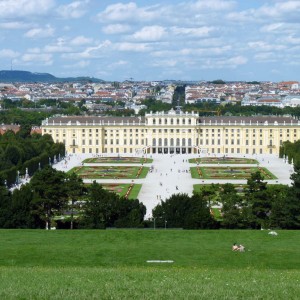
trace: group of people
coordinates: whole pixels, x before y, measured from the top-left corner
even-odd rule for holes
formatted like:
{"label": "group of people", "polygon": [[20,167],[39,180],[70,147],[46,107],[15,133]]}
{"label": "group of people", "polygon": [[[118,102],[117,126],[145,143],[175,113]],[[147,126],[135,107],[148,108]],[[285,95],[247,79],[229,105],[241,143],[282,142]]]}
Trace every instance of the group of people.
{"label": "group of people", "polygon": [[245,251],[245,247],[244,246],[240,244],[241,245],[237,245],[235,242],[232,247],[232,251],[236,251],[243,252]]}

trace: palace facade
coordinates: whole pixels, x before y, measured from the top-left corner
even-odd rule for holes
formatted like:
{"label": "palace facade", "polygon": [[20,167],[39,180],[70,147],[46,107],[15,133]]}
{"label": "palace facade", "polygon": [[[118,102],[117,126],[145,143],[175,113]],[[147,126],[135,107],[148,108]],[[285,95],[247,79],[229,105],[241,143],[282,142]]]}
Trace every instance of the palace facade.
{"label": "palace facade", "polygon": [[262,116],[245,117],[239,116],[221,116],[199,117],[197,113],[172,110],[168,112],[160,112],[147,114],[143,117],[82,116],[57,116],[44,120],[42,124],[42,134],[50,134],[54,141],[64,143],[68,153],[82,153],[101,154],[105,153],[126,154],[146,153],[153,154],[171,154],[175,153],[180,154],[204,153],[217,154],[278,154],[280,146],[285,141],[296,142],[300,137],[300,121],[292,117]]}

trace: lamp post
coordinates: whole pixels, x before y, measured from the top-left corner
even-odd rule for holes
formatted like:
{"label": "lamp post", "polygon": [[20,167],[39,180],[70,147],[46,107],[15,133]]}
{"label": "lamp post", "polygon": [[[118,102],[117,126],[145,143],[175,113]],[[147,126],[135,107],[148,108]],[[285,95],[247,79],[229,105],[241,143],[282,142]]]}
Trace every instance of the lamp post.
{"label": "lamp post", "polygon": [[167,220],[165,220],[165,231],[167,227]]}
{"label": "lamp post", "polygon": [[156,218],[154,216],[153,219],[153,227],[154,231],[156,228],[156,224],[155,221],[156,223]]}

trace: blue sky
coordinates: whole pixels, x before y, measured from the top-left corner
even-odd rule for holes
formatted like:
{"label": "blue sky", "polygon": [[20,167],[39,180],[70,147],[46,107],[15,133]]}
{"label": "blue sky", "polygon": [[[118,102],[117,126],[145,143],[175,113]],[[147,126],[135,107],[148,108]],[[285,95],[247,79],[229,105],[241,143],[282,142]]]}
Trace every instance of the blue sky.
{"label": "blue sky", "polygon": [[215,79],[234,80],[268,80],[272,81],[293,80],[300,80],[300,0],[294,0],[168,0],[164,1],[152,0],[143,1],[69,0],[0,0],[0,69],[10,69],[11,61],[14,70],[26,70],[34,72],[48,72],[58,77],[79,76],[91,76],[107,80],[116,80],[121,81],[131,78],[138,80],[158,80],[169,79],[192,80],[211,80]]}

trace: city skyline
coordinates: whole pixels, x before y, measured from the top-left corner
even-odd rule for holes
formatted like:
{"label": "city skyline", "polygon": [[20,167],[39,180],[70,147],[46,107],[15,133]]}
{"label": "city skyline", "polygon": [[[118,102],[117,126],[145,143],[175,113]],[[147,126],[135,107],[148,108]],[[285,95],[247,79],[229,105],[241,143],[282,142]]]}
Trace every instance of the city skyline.
{"label": "city skyline", "polygon": [[258,0],[248,1],[237,0],[183,1],[108,1],[86,0],[73,1],[37,0],[21,0],[15,1],[3,0],[0,4],[0,61],[1,69],[25,70],[33,72],[48,72],[58,77],[81,76],[89,76],[109,80],[123,81],[127,79],[142,80],[162,80],[167,79],[190,80],[212,80],[216,79],[231,80],[260,80],[264,81],[299,80],[300,60],[299,50],[300,46],[299,21],[300,1],[273,0],[265,1]]}

